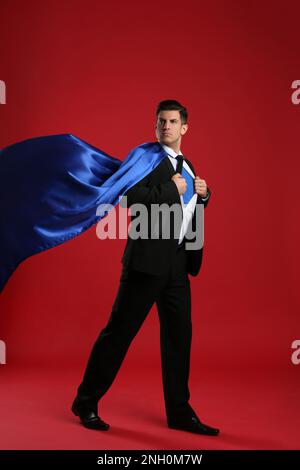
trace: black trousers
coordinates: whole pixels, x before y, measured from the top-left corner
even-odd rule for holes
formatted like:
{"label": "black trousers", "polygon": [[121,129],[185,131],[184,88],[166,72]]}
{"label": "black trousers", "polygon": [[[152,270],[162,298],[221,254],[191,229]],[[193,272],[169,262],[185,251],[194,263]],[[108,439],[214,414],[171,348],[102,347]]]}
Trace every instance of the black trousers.
{"label": "black trousers", "polygon": [[78,388],[77,399],[97,410],[97,403],[106,392],[112,384],[123,361],[130,344],[142,325],[153,304],[156,303],[160,322],[161,361],[164,397],[167,417],[172,417],[186,406],[190,397],[188,384],[190,365],[190,353],[192,333],[190,283],[186,269],[187,264],[185,248],[181,247],[177,249],[167,274],[155,276],[149,274],[123,268],[118,291],[114,302],[109,320],[100,333],[92,349],[87,365],[82,382]]}

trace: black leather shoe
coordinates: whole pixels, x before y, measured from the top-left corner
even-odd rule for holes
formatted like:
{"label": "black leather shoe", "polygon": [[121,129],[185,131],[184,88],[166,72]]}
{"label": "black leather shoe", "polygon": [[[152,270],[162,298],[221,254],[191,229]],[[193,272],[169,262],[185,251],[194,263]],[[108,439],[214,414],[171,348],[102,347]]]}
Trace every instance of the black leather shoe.
{"label": "black leather shoe", "polygon": [[203,423],[196,418],[195,417],[191,417],[191,418],[184,420],[186,421],[178,422],[169,422],[168,425],[169,428],[180,430],[183,430],[195,433],[200,434],[211,436],[217,436],[219,433],[219,429],[211,427]]}
{"label": "black leather shoe", "polygon": [[71,409],[75,416],[79,416],[82,423],[85,427],[91,429],[104,430],[108,430],[111,426],[105,422],[98,416],[96,411],[88,408],[82,404],[81,405],[78,401],[76,397],[73,403]]}

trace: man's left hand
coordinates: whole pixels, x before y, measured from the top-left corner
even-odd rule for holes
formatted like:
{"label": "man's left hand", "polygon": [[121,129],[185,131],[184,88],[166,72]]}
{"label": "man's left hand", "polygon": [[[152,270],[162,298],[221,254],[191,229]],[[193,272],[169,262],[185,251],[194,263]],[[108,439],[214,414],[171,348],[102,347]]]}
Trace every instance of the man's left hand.
{"label": "man's left hand", "polygon": [[195,188],[195,192],[199,195],[204,198],[207,196],[207,185],[205,180],[200,178],[199,176],[195,176],[194,183]]}

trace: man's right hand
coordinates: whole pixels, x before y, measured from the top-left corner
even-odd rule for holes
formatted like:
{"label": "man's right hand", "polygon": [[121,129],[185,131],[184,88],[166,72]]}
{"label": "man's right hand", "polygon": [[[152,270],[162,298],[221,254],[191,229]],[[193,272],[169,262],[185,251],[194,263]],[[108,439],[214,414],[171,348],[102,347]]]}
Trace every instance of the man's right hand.
{"label": "man's right hand", "polygon": [[187,188],[187,184],[185,178],[179,173],[177,173],[173,175],[171,179],[174,181],[177,187],[179,194],[181,195],[185,193]]}

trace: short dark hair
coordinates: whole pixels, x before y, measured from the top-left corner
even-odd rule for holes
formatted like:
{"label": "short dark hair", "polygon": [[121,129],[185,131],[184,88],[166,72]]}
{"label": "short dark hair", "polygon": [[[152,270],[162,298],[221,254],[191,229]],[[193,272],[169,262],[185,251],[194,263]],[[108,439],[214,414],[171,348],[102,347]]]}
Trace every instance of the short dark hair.
{"label": "short dark hair", "polygon": [[178,110],[181,118],[182,124],[186,124],[187,123],[188,115],[187,109],[181,104],[178,101],[174,100],[166,100],[159,102],[159,103],[156,110],[156,117],[158,117],[159,112],[165,110]]}

